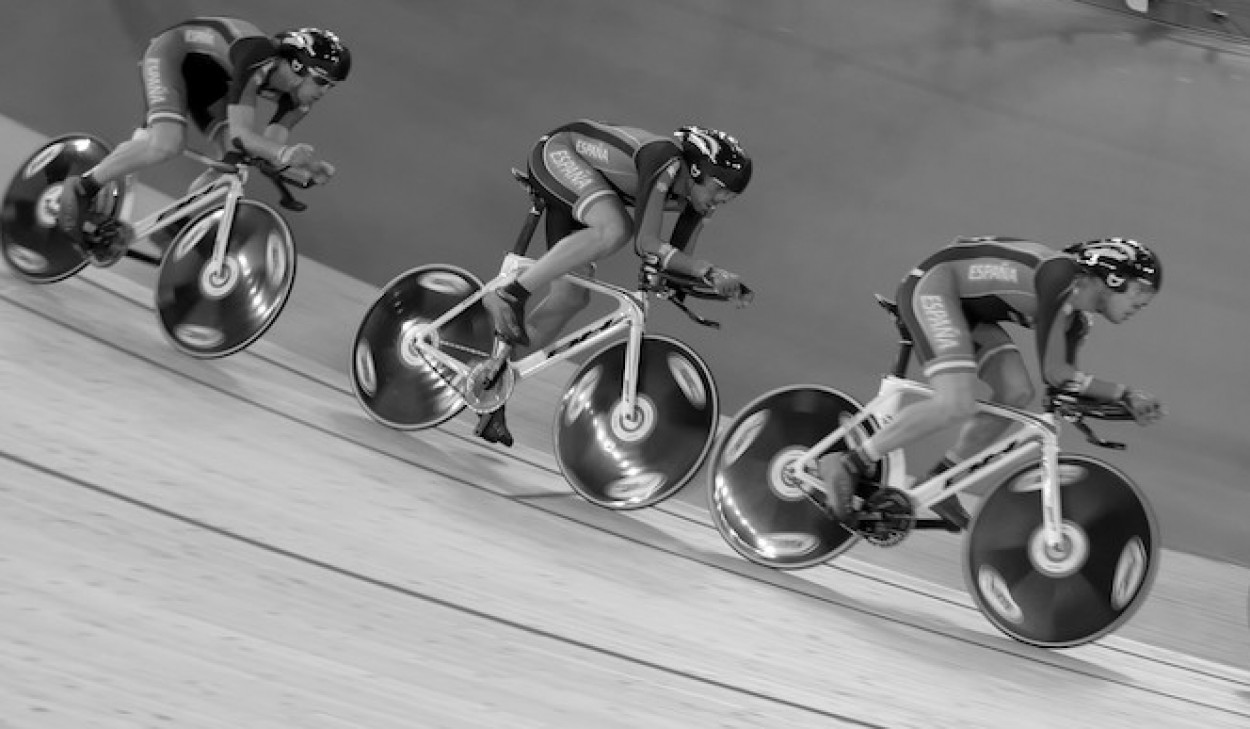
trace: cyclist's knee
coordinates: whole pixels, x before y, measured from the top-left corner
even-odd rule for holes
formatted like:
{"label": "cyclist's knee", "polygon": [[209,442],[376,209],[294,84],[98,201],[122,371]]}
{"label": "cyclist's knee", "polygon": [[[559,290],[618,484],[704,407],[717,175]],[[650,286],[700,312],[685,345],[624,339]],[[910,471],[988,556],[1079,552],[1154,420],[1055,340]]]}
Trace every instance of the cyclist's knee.
{"label": "cyclist's knee", "polygon": [[1005,352],[985,362],[982,368],[982,377],[992,390],[992,399],[996,402],[1015,407],[1026,407],[1032,403],[1036,394],[1033,381],[1018,352],[1014,351]]}
{"label": "cyclist's knee", "polygon": [[976,378],[972,375],[960,375],[937,376],[932,383],[934,387],[933,405],[946,425],[955,425],[970,419],[977,412],[977,404],[975,388]]}
{"label": "cyclist's knee", "polygon": [[598,253],[596,259],[608,256],[617,252],[629,242],[629,230],[626,226],[610,224],[603,226],[599,226],[590,229],[594,247]]}
{"label": "cyclist's knee", "polygon": [[175,123],[155,123],[149,129],[145,138],[147,155],[152,163],[164,162],[180,154],[185,146],[185,133],[183,125]]}
{"label": "cyclist's knee", "polygon": [[632,225],[622,206],[605,203],[593,207],[588,214],[586,222],[587,226],[586,232],[601,257],[617,252],[629,242],[632,232]]}
{"label": "cyclist's knee", "polygon": [[1017,408],[1024,408],[1030,405],[1034,400],[1036,392],[1031,381],[1026,378],[1021,380],[1014,379],[1000,384],[994,391],[994,398],[997,402]]}
{"label": "cyclist's knee", "polygon": [[557,281],[552,284],[544,305],[570,314],[574,314],[589,306],[591,296],[588,289],[563,281]]}

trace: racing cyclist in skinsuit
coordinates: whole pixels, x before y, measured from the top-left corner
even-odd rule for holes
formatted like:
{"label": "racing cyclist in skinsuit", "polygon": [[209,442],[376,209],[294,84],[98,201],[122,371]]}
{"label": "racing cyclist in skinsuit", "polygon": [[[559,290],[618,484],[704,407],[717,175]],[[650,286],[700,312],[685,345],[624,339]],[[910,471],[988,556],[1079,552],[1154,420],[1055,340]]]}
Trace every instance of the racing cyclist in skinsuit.
{"label": "racing cyclist in skinsuit", "polygon": [[[186,127],[190,121],[205,135],[219,159],[235,149],[266,160],[280,168],[294,167],[306,170],[314,182],[325,183],[334,172],[334,166],[316,157],[312,145],[286,143],[291,129],[330,88],[348,77],[352,55],[333,32],[312,28],[282,32],[271,38],[250,22],[226,17],[200,17],[175,25],[152,39],[140,63],[146,103],[145,127],[81,177],[72,176],[64,182],[57,221],[59,228],[72,235],[93,224],[91,210],[95,196],[104,185],[177,156],[186,146]],[[112,265],[126,248],[115,244],[108,249],[87,251],[94,264]],[[262,98],[275,102],[276,110],[262,131],[256,131],[257,103]],[[192,185],[208,181],[214,173],[210,170]]]}
{"label": "racing cyclist in skinsuit", "polygon": [[[636,252],[666,270],[704,279],[721,295],[742,300],[742,282],[739,276],[692,255],[706,217],[744,191],[752,175],[752,162],[736,139],[722,131],[687,125],[671,135],[581,119],[558,128],[541,138],[530,152],[529,171],[532,186],[546,201],[546,237],[550,250],[514,280],[486,294],[482,302],[492,318],[497,336],[510,346],[486,365],[498,372],[517,345],[540,349],[553,341],[572,317],[589,304],[590,292],[560,278],[569,272],[593,275],[593,262],[610,256],[632,241]],[[482,417],[475,432],[485,440],[512,445],[502,408]],[[524,310],[531,293],[550,285],[549,294],[534,308],[527,325]],[[667,242],[660,235],[665,211],[679,213]]]}
{"label": "racing cyclist in skinsuit", "polygon": [[[877,432],[846,451],[823,458],[820,468],[827,493],[816,495],[842,523],[853,522],[853,497],[856,487],[885,455],[947,427],[962,426],[954,446],[927,476],[933,477],[986,447],[1011,424],[1002,418],[974,411],[978,379],[989,385],[992,402],[1025,408],[1034,400],[1034,389],[1022,356],[1001,324],[1008,321],[1035,330],[1039,369],[1046,385],[1079,396],[1124,403],[1139,425],[1155,422],[1164,412],[1155,396],[1117,382],[1094,377],[1077,367],[1077,353],[1090,329],[1092,312],[1118,325],[1150,302],[1161,286],[1162,272],[1158,257],[1133,239],[1107,238],[1072,245],[1060,252],[1032,241],[1001,237],[960,238],[925,260],[904,278],[897,293],[899,313],[915,341],[915,351],[934,392],[931,398],[911,404]],[[965,529],[971,517],[954,494],[933,505],[931,510],[958,529]]]}

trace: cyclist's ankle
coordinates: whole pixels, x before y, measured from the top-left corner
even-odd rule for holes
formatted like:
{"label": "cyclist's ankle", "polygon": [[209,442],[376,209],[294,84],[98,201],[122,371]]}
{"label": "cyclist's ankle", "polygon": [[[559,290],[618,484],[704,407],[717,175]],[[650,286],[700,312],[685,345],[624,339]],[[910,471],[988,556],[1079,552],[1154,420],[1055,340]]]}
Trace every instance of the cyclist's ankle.
{"label": "cyclist's ankle", "polygon": [[89,171],[81,176],[78,181],[78,192],[88,199],[94,199],[103,186],[94,176],[93,172]]}
{"label": "cyclist's ankle", "polygon": [[532,293],[515,279],[506,285],[498,289],[499,295],[510,304],[518,308],[522,308]]}
{"label": "cyclist's ankle", "polygon": [[873,459],[866,452],[862,446],[845,451],[845,456],[844,463],[847,469],[857,476],[861,476],[871,472],[875,466],[878,459]]}
{"label": "cyclist's ankle", "polygon": [[960,460],[953,457],[948,453],[930,469],[926,478],[931,478],[947,471],[954,467]]}

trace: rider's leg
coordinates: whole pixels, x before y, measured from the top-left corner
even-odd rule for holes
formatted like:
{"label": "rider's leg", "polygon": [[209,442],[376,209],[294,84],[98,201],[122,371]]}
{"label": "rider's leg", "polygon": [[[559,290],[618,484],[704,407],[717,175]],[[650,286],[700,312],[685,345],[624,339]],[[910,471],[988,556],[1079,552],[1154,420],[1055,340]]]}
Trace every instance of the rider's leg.
{"label": "rider's leg", "polygon": [[179,155],[185,146],[185,126],[181,122],[158,120],[147,126],[146,134],[138,134],[122,144],[95,167],[84,174],[84,178],[91,178],[101,185],[167,161]]}
{"label": "rider's leg", "polygon": [[[552,283],[549,292],[534,308],[528,317],[526,328],[530,339],[529,347],[533,350],[541,349],[554,341],[574,316],[587,307],[590,301],[590,292],[585,288],[561,279]],[[587,276],[591,275],[593,268],[588,265],[572,272]]]}
{"label": "rider's leg", "polygon": [[[1033,403],[1035,392],[1033,383],[1021,354],[1005,333],[1007,341],[995,346],[986,348],[979,358],[979,378],[990,387],[989,401],[1022,409]],[[996,440],[1013,425],[1010,420],[985,413],[977,413],[962,428],[956,441],[946,455],[945,460],[957,463],[975,454]]]}
{"label": "rider's leg", "polygon": [[185,143],[185,131],[183,123],[171,121],[156,121],[147,128],[139,131],[129,140],[121,144],[109,155],[97,165],[79,177],[66,178],[57,222],[63,230],[74,231],[80,228],[85,213],[102,187],[112,181],[121,179],[127,175],[168,160],[180,153]]}
{"label": "rider's leg", "polygon": [[963,313],[956,274],[949,266],[939,262],[929,269],[912,272],[900,285],[898,297],[900,316],[913,336],[917,358],[923,365],[933,391],[932,396],[913,403],[902,409],[895,418],[857,446],[852,446],[821,463],[828,500],[836,514],[845,521],[857,483],[886,455],[943,429],[961,425],[975,413],[978,382],[971,327]]}
{"label": "rider's leg", "polygon": [[[611,254],[627,243],[630,228],[623,205],[616,196],[604,198],[585,213],[584,222],[588,227],[565,236],[516,281],[483,296],[482,303],[492,317],[497,334],[504,334],[509,326],[517,326],[523,337],[513,339],[513,344],[541,348],[553,340],[572,317],[588,304],[589,294],[584,288],[557,279],[565,273],[582,269],[588,272],[593,261]],[[488,441],[511,446],[514,440],[507,428],[505,410],[501,408],[480,418],[474,432]],[[535,310],[531,326],[527,328],[523,316],[523,307],[530,292],[549,282],[552,289]],[[544,266],[539,275],[526,278],[538,266]],[[487,365],[499,367],[504,363],[492,361]],[[544,263],[554,258],[557,264]],[[524,278],[531,284],[521,283]]]}
{"label": "rider's leg", "polygon": [[933,390],[933,396],[913,403],[900,410],[896,417],[864,442],[859,449],[870,460],[878,460],[884,455],[945,429],[961,425],[974,415],[976,408],[976,392],[979,380],[974,372],[952,372],[936,373],[929,379]]}
{"label": "rider's leg", "polygon": [[[215,119],[205,132],[205,138],[209,148],[209,154],[215,159],[219,160],[223,159],[227,151],[225,141],[228,124],[226,118]],[[201,188],[221,177],[223,173],[209,166],[194,179],[187,189],[189,193]]]}
{"label": "rider's leg", "polygon": [[529,291],[551,284],[564,274],[587,266],[596,261],[614,254],[628,243],[632,225],[620,197],[604,196],[584,211],[582,222],[588,227],[567,236],[518,277],[518,282]]}
{"label": "rider's leg", "polygon": [[[977,350],[980,379],[990,387],[990,401],[1015,407],[1027,407],[1034,399],[1033,383],[1019,351],[1009,335],[998,324],[980,324],[974,329],[973,336]],[[925,477],[927,479],[942,473],[988,446],[1012,426],[1011,421],[985,413],[976,413],[961,429],[955,443]],[[931,510],[958,528],[966,529],[971,517],[957,496],[953,494],[930,506]]]}
{"label": "rider's leg", "polygon": [[[498,332],[505,334],[505,338],[523,345],[530,343],[523,318],[524,305],[532,292],[542,287],[554,284],[564,274],[585,268],[595,261],[613,254],[628,243],[631,226],[622,201],[615,195],[601,197],[584,212],[582,221],[587,227],[566,236],[530,267],[521,273],[515,281],[483,297],[483,304],[491,314]],[[577,304],[577,298],[562,300],[558,298],[555,306],[566,306],[563,310],[556,308],[547,322],[563,326],[578,310],[568,310],[569,303]],[[555,336],[551,330],[537,333],[550,337]],[[558,287],[553,287],[553,293],[558,293]]]}
{"label": "rider's leg", "polygon": [[[631,224],[621,200],[614,195],[601,198],[584,212],[583,228],[556,238],[552,233],[561,229],[570,230],[578,222],[570,219],[568,224],[561,224],[559,210],[547,209],[547,240],[555,240],[556,244],[534,267],[520,276],[520,283],[528,288],[530,284],[537,286],[546,274],[531,275],[531,271],[541,265],[562,246],[572,245],[586,248],[585,256],[594,256],[593,261],[612,255],[629,241]],[[529,333],[531,348],[540,349],[554,341],[577,313],[590,304],[590,291],[569,281],[557,278],[551,281],[551,290],[530,315]],[[594,264],[590,263],[566,271],[587,276],[594,275]]]}
{"label": "rider's leg", "polygon": [[64,187],[57,223],[62,230],[73,233],[81,229],[84,216],[99,190],[106,184],[166,160],[180,152],[185,142],[185,126],[188,118],[187,87],[183,72],[183,65],[187,55],[182,33],[172,29],[152,40],[139,64],[140,75],[145,95],[145,127],[107,156],[101,163],[81,177],[69,177]]}
{"label": "rider's leg", "polygon": [[851,510],[851,498],[862,475],[871,472],[885,455],[945,429],[962,425],[975,411],[978,380],[974,370],[936,373],[929,379],[934,392],[931,397],[911,404],[900,410],[896,417],[856,447],[821,458],[820,471],[824,475],[827,499],[835,513],[845,521]]}

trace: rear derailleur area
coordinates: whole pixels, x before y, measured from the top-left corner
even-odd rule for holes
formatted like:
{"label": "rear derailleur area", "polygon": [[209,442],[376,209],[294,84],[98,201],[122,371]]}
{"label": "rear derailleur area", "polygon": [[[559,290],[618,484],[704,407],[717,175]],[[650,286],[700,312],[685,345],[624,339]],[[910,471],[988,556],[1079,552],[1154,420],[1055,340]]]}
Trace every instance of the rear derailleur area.
{"label": "rear derailleur area", "polygon": [[115,263],[125,255],[133,239],[133,228],[126,222],[109,216],[93,216],[82,226],[81,241],[78,245],[81,253],[97,266],[109,266]]}
{"label": "rear derailleur area", "polygon": [[854,531],[867,542],[877,547],[892,547],[898,545],[910,534],[916,523],[915,511],[910,498],[903,490],[887,487],[876,487],[869,491],[862,483],[856,494],[861,497],[861,503],[856,515]]}

